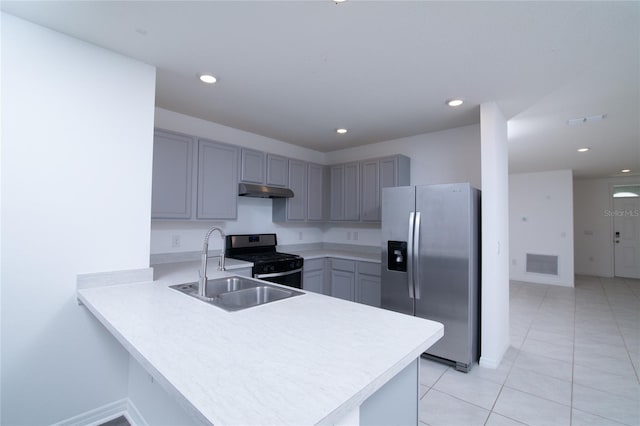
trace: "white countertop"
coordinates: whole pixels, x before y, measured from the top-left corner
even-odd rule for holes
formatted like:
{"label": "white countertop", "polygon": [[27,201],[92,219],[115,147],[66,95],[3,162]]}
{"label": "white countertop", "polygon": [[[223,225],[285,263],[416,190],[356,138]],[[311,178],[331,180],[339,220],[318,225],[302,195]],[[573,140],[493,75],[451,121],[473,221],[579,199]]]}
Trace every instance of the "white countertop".
{"label": "white countertop", "polygon": [[[186,262],[157,268],[156,281],[82,289],[78,291],[79,298],[145,369],[199,421],[217,425],[293,425],[332,424],[354,409],[416,358],[443,335],[443,326],[438,323],[317,294],[309,293],[236,312],[228,312],[168,288],[172,284],[194,281],[197,275],[197,262]],[[209,272],[210,278],[234,273]]]}
{"label": "white countertop", "polygon": [[370,262],[381,263],[381,258],[379,253],[372,253],[331,249],[305,249],[301,250],[287,250],[287,253],[295,254],[301,256],[305,259],[312,259],[328,257],[344,259],[349,260]]}

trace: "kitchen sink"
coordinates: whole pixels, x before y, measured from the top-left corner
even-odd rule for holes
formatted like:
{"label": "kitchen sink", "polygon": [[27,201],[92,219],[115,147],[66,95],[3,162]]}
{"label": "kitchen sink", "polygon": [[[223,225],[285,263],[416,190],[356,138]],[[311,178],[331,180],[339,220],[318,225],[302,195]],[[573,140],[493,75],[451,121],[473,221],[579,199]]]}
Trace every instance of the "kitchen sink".
{"label": "kitchen sink", "polygon": [[207,280],[206,296],[202,297],[198,295],[198,282],[169,286],[172,288],[183,293],[228,311],[236,311],[303,294],[304,293],[291,289],[287,289],[261,282],[237,276]]}

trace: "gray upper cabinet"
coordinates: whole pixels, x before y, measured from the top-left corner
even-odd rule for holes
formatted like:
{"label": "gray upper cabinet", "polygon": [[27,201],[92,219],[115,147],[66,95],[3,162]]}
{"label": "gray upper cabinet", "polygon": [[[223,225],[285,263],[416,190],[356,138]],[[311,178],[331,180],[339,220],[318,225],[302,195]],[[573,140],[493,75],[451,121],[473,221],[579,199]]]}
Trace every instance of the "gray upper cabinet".
{"label": "gray upper cabinet", "polygon": [[330,167],[330,198],[329,219],[333,221],[359,221],[360,217],[360,210],[359,195],[360,191],[359,184],[360,180],[359,171],[359,163],[349,163]]}
{"label": "gray upper cabinet", "polygon": [[288,174],[289,160],[285,157],[272,154],[266,154],[260,151],[244,148],[242,148],[240,162],[240,182],[259,184],[265,184],[273,186],[288,187],[289,178]]}
{"label": "gray upper cabinet", "polygon": [[240,181],[250,183],[261,184],[265,184],[265,156],[264,152],[243,148],[242,147],[241,152]]}
{"label": "gray upper cabinet", "polygon": [[359,199],[360,183],[359,163],[351,163],[345,165],[344,184],[344,219],[350,221],[358,221],[360,218],[360,204]]}
{"label": "gray upper cabinet", "polygon": [[363,222],[378,222],[381,220],[380,209],[381,206],[380,201],[381,194],[380,187],[380,161],[376,160],[369,160],[361,163],[362,176],[361,181],[361,218]]}
{"label": "gray upper cabinet", "polygon": [[293,159],[288,159],[288,187],[294,192],[294,197],[285,199],[273,199],[273,210],[272,219],[274,222],[297,221],[320,221],[324,220],[325,190],[325,170],[324,166]]}
{"label": "gray upper cabinet", "polygon": [[325,167],[317,164],[308,163],[307,184],[307,221],[322,221],[325,217],[324,211],[325,199],[325,193],[324,189],[325,185]]}
{"label": "gray upper cabinet", "polygon": [[197,195],[197,219],[237,219],[238,169],[238,160],[239,152],[238,147],[201,139],[198,142],[198,172]]}
{"label": "gray upper cabinet", "polygon": [[329,210],[329,219],[335,221],[340,220],[344,220],[344,203],[343,199],[344,193],[344,165],[330,166],[330,181],[329,194],[330,192],[329,201],[330,205]]}
{"label": "gray upper cabinet", "polygon": [[402,155],[395,155],[395,156],[377,159],[368,160],[361,162],[361,220],[364,222],[379,222],[381,219],[381,188],[401,186],[405,186],[410,184],[410,159]]}
{"label": "gray upper cabinet", "polygon": [[285,157],[272,154],[267,154],[267,165],[266,184],[268,185],[284,187],[288,187],[289,183],[289,160]]}
{"label": "gray upper cabinet", "polygon": [[190,219],[192,214],[192,186],[194,166],[194,138],[186,135],[182,135],[157,129],[154,133],[152,188],[152,206],[151,211],[152,219]]}
{"label": "gray upper cabinet", "polygon": [[410,158],[403,155],[396,155],[391,157],[383,158],[379,160],[380,166],[380,188],[402,186],[410,185]]}
{"label": "gray upper cabinet", "polygon": [[306,217],[307,187],[307,163],[299,160],[289,160],[289,180],[290,184],[289,188],[293,191],[294,197],[287,199],[287,221],[304,221]]}
{"label": "gray upper cabinet", "polygon": [[238,147],[157,129],[154,134],[154,149],[152,191],[152,219],[213,220],[237,218],[237,192],[239,153]]}

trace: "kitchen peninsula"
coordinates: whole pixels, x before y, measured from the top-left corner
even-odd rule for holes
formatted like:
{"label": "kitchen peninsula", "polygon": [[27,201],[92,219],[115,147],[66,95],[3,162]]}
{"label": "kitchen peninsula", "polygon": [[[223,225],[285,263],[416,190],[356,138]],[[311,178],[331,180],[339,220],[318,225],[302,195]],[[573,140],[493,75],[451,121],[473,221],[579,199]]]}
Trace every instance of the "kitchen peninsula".
{"label": "kitchen peninsula", "polygon": [[[173,284],[195,281],[197,274],[191,262],[157,269],[154,281],[78,289],[78,298],[118,340],[131,355],[193,420],[193,424],[246,425],[367,424],[374,416],[378,422],[382,411],[394,424],[417,423],[418,357],[444,334],[442,324],[313,293],[273,302],[236,312],[227,312],[169,288]],[[235,268],[247,267],[241,262],[230,262],[227,272],[216,272],[213,263],[208,273],[211,278],[233,275]]]}

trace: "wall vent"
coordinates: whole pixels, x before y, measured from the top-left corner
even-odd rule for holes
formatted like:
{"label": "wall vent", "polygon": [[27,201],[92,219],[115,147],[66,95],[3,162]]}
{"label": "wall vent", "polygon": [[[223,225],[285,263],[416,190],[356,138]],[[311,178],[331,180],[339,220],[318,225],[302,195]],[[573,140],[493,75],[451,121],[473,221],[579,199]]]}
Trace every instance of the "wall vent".
{"label": "wall vent", "polygon": [[545,255],[533,254],[527,253],[526,258],[526,272],[538,273],[558,276],[558,256],[552,255]]}

